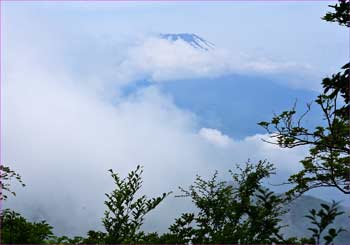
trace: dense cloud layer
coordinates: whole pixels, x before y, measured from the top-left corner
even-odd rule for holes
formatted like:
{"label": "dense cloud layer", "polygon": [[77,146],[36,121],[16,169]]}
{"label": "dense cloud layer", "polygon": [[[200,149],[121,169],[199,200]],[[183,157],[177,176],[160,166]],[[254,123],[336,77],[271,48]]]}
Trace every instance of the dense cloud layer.
{"label": "dense cloud layer", "polygon": [[[145,165],[145,192],[152,195],[171,190],[176,190],[178,185],[186,186],[190,184],[196,174],[207,176],[217,169],[223,172],[250,157],[254,160],[265,158],[278,162],[284,161],[288,158],[287,170],[293,169],[292,163],[299,159],[302,152],[291,155],[280,150],[271,148],[261,142],[261,136],[249,137],[242,141],[235,141],[212,129],[202,129],[198,132],[196,117],[190,113],[177,108],[170,99],[161,94],[155,87],[145,89],[114,106],[71,86],[58,86],[59,82],[50,76],[42,79],[37,76],[31,77],[25,76],[26,83],[22,82],[25,78],[8,80],[4,85],[6,93],[3,111],[5,120],[3,127],[3,160],[21,173],[27,186],[23,189],[17,189],[18,197],[9,199],[9,205],[16,208],[31,218],[45,218],[61,232],[71,234],[81,234],[89,229],[100,228],[100,218],[103,213],[104,194],[114,188],[106,169],[111,168],[124,175],[138,164]],[[168,202],[153,219],[152,226],[162,230],[164,223],[169,223],[182,208],[172,208],[173,202]],[[211,131],[215,132],[214,136],[225,137],[225,148],[221,147],[222,138],[209,143]]]}
{"label": "dense cloud layer", "polygon": [[[265,57],[253,57],[242,52],[236,52],[218,47],[215,47],[209,50],[194,47],[189,43],[182,39],[172,40],[164,39],[157,35],[150,35],[142,38],[137,42],[127,48],[122,60],[116,68],[118,72],[116,76],[117,81],[130,82],[142,79],[148,79],[154,82],[161,82],[174,80],[204,78],[214,78],[234,73],[239,74],[250,74],[281,75],[289,74],[289,76],[284,78],[283,82],[289,86],[317,89],[317,86],[313,87],[316,84],[303,84],[300,80],[306,77],[311,78],[310,74],[313,70],[307,65],[299,65],[294,62],[290,62],[274,61]],[[300,76],[295,76],[297,70]]]}
{"label": "dense cloud layer", "polygon": [[[53,30],[39,22],[26,22],[26,19],[16,20],[12,17],[4,31],[4,56],[2,90],[2,162],[10,166],[21,174],[27,186],[23,189],[15,186],[18,196],[9,200],[5,205],[11,207],[33,219],[45,219],[56,228],[56,232],[72,235],[83,234],[89,229],[100,229],[104,206],[104,193],[111,191],[113,187],[112,180],[106,171],[111,168],[123,175],[140,164],[145,167],[144,192],[153,195],[176,189],[179,185],[188,186],[197,174],[208,176],[217,168],[225,176],[226,170],[233,168],[235,163],[244,163],[249,157],[253,161],[266,158],[276,163],[280,175],[276,180],[281,181],[287,174],[297,170],[296,163],[305,154],[305,149],[293,150],[282,150],[274,146],[262,143],[261,139],[267,135],[250,136],[240,141],[230,138],[216,129],[201,128],[195,115],[188,111],[178,108],[169,97],[161,93],[156,84],[141,89],[126,97],[120,96],[120,87],[139,79],[150,79],[155,82],[173,79],[218,76],[234,71],[252,69],[256,71],[273,72],[289,65],[255,61],[240,62],[230,54],[220,51],[211,53],[199,51],[180,41],[171,42],[154,37],[148,37],[129,47],[103,46],[106,42],[92,42],[86,46],[71,42],[77,36],[66,32],[67,39],[59,41],[63,30]],[[170,197],[146,225],[146,229],[163,230],[179,212],[186,210],[186,203]],[[89,50],[95,46],[95,51]]]}
{"label": "dense cloud layer", "polygon": [[[68,234],[82,234],[89,229],[100,228],[100,219],[103,213],[104,193],[111,191],[113,186],[106,169],[111,168],[123,175],[140,164],[145,166],[145,192],[153,195],[172,190],[176,190],[178,185],[186,186],[190,184],[196,174],[207,176],[217,169],[224,173],[236,163],[241,163],[250,158],[255,161],[266,158],[277,163],[283,163],[281,170],[287,172],[294,168],[294,163],[301,158],[303,152],[286,152],[262,143],[259,135],[247,138],[242,141],[235,141],[212,129],[202,129],[198,132],[196,117],[190,113],[177,108],[170,99],[161,94],[155,87],[150,87],[126,99],[114,106],[71,86],[59,86],[54,78],[50,77],[41,80],[26,76],[26,83],[22,82],[25,78],[8,80],[4,85],[6,93],[4,107],[3,160],[21,173],[27,186],[23,189],[17,189],[18,196],[9,200],[8,205],[15,208],[31,218],[45,218],[61,232]],[[168,200],[146,227],[162,230],[171,222],[178,212],[186,209],[178,199],[178,208],[173,208],[174,201]],[[207,142],[212,138],[209,132],[215,132],[214,137],[220,138],[212,142]],[[226,140],[224,148],[217,146],[222,146],[220,136]]]}

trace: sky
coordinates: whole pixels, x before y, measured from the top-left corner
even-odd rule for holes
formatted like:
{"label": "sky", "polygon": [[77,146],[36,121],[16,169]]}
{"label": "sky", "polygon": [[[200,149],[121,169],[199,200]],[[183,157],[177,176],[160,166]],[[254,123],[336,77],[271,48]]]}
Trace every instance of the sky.
{"label": "sky", "polygon": [[[319,19],[328,11],[327,2],[240,2],[2,2],[1,17],[1,100],[1,161],[21,174],[26,187],[14,186],[18,196],[10,198],[3,206],[13,208],[33,220],[45,219],[54,226],[56,234],[83,235],[90,229],[101,229],[104,195],[113,189],[112,180],[107,171],[110,167],[123,176],[140,164],[144,166],[144,193],[152,196],[171,191],[178,192],[177,187],[190,185],[197,174],[207,177],[218,169],[223,180],[228,178],[227,171],[249,159],[253,162],[266,159],[276,164],[277,174],[266,184],[279,183],[301,168],[299,162],[307,152],[306,148],[284,149],[262,142],[269,137],[256,123],[271,118],[274,112],[290,108],[297,98],[299,107],[315,98],[320,90],[320,79],[336,71],[347,61],[349,36],[346,29]],[[144,229],[151,231],[163,231],[180,213],[193,208],[188,201],[170,196],[147,220]],[[173,42],[160,38],[160,33],[193,33],[214,44],[214,49],[207,51],[197,49],[182,40]],[[345,199],[339,193],[320,191],[313,193],[323,198]],[[312,114],[307,123],[317,123],[317,111]],[[285,189],[270,186],[278,191]]]}

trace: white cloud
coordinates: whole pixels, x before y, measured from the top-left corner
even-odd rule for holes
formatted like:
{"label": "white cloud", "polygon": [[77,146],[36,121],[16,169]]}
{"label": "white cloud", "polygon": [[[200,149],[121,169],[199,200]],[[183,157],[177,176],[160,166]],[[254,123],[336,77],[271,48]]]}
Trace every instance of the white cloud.
{"label": "white cloud", "polygon": [[147,78],[156,82],[170,80],[205,77],[215,77],[223,74],[229,70],[228,64],[219,62],[222,60],[221,54],[215,51],[211,52],[207,52],[195,48],[182,40],[178,40],[173,42],[168,40],[162,39],[155,36],[145,38],[138,45],[129,47],[128,52],[124,60],[117,68],[119,76],[120,76],[118,80],[126,80],[133,81],[138,79]]}
{"label": "white cloud", "polygon": [[201,128],[199,132],[198,133],[199,135],[209,142],[215,145],[217,145],[221,147],[225,147],[229,145],[231,143],[231,139],[226,135],[222,134],[219,130],[215,129],[207,128]]}
{"label": "white cloud", "polygon": [[301,166],[297,163],[306,155],[308,150],[307,147],[301,147],[293,149],[288,148],[282,149],[277,145],[268,143],[265,141],[276,142],[267,134],[259,134],[248,136],[241,140],[236,140],[222,133],[220,130],[211,128],[201,128],[198,133],[201,138],[215,147],[221,148],[229,157],[233,157],[241,162],[245,162],[249,158],[255,161],[266,159],[274,163],[279,171],[291,173],[299,170]]}
{"label": "white cloud", "polygon": [[[4,54],[2,90],[2,161],[20,173],[27,186],[23,188],[16,188],[18,196],[11,199],[4,205],[16,209],[28,217],[45,219],[60,232],[71,235],[83,234],[89,229],[101,229],[100,219],[103,214],[105,193],[112,191],[113,185],[106,169],[112,168],[123,176],[138,164],[145,165],[144,192],[153,195],[166,191],[175,190],[178,185],[186,186],[192,182],[196,174],[207,176],[217,169],[223,172],[248,158],[255,160],[268,158],[280,165],[282,170],[290,172],[295,168],[296,161],[302,157],[303,151],[281,150],[260,142],[260,135],[248,137],[241,141],[234,140],[215,129],[203,129],[199,131],[195,115],[176,107],[172,101],[154,87],[149,87],[127,98],[113,98],[119,102],[114,105],[86,83],[84,72],[79,76],[73,71],[76,67],[67,61],[71,53],[75,54],[77,60],[83,65],[90,62],[101,63],[97,68],[93,65],[90,72],[97,73],[102,87],[111,82],[103,80],[106,71],[115,67],[115,74],[120,74],[116,83],[130,82],[140,77],[148,77],[157,82],[173,78],[183,78],[219,75],[231,70],[232,63],[226,62],[222,53],[200,52],[181,42],[172,43],[151,37],[141,44],[131,47],[126,53],[126,59],[117,58],[122,61],[119,66],[114,66],[111,57],[104,59],[92,59],[100,56],[91,55],[87,58],[80,49],[81,55],[69,45],[69,42],[60,42],[60,35],[50,29],[40,28],[43,23],[37,23],[37,28],[30,28],[30,21],[21,23],[21,28],[16,28],[16,20],[6,22],[11,24],[4,30]],[[156,230],[164,230],[177,214],[187,207],[179,205],[175,211],[172,205],[176,202],[170,197],[158,214],[154,214],[148,225]],[[216,147],[213,143],[225,147]]]}
{"label": "white cloud", "polygon": [[132,82],[141,79],[148,79],[155,82],[162,82],[170,80],[201,78],[213,78],[222,76],[233,73],[244,74],[277,75],[289,74],[288,79],[284,78],[284,83],[294,87],[313,87],[310,84],[304,85],[298,83],[301,77],[306,76],[310,76],[311,67],[304,65],[299,65],[294,62],[274,61],[265,57],[250,56],[241,52],[239,53],[218,47],[214,49],[207,51],[201,49],[195,48],[181,39],[174,41],[163,39],[157,36],[146,36],[137,43],[128,47],[124,57],[120,63],[116,68],[116,81]]}
{"label": "white cloud", "polygon": [[[241,142],[232,140],[214,129],[201,130],[202,135],[198,135],[198,127],[195,115],[177,108],[172,101],[154,87],[149,87],[125,99],[119,98],[118,104],[114,105],[91,92],[81,85],[76,84],[68,71],[61,68],[55,70],[49,59],[42,62],[47,54],[46,50],[31,44],[29,48],[19,50],[13,41],[7,48],[8,55],[5,60],[5,79],[2,85],[3,96],[2,107],[3,118],[2,151],[3,161],[21,174],[27,186],[23,188],[16,188],[18,196],[11,199],[5,204],[31,218],[44,218],[55,227],[57,232],[70,235],[84,234],[88,229],[101,229],[101,219],[104,209],[104,194],[112,190],[113,184],[106,169],[112,168],[123,176],[138,164],[145,165],[144,192],[153,195],[172,190],[176,191],[178,185],[187,186],[192,182],[196,174],[207,176],[217,169],[224,173],[236,163],[243,163],[249,158],[256,160],[261,157],[266,158],[264,147],[257,138],[249,138]],[[153,213],[146,225],[147,229],[164,231],[180,211],[186,211],[187,203],[170,197],[158,211]],[[270,152],[271,160],[277,155],[288,166],[294,162],[289,153],[287,161],[282,151]],[[213,146],[207,139],[213,140],[220,144],[232,143],[224,147]],[[177,209],[172,208],[175,202]],[[203,131],[207,138],[203,139]]]}

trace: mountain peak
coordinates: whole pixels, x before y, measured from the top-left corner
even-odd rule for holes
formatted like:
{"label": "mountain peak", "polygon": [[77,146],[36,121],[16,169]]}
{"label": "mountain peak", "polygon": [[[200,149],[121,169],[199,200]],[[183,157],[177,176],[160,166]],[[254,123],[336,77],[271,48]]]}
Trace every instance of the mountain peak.
{"label": "mountain peak", "polygon": [[214,49],[215,45],[201,37],[195,34],[191,33],[178,33],[174,34],[170,33],[165,33],[167,34],[160,34],[161,39],[165,39],[173,42],[179,40],[181,40],[187,43],[193,47],[197,49],[199,49],[207,51]]}

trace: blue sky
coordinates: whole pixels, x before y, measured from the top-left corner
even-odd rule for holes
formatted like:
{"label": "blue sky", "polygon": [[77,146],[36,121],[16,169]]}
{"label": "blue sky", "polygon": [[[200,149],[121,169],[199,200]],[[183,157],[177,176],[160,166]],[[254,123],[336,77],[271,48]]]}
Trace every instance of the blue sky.
{"label": "blue sky", "polygon": [[[300,168],[298,161],[305,156],[307,149],[280,149],[260,141],[268,136],[255,124],[259,121],[267,120],[276,112],[290,108],[297,98],[299,108],[314,98],[319,90],[321,78],[338,70],[348,58],[348,33],[346,29],[320,19],[328,9],[328,2],[309,2],[63,2],[2,2],[2,113],[2,154],[4,162],[13,164],[13,168],[22,174],[27,188],[17,188],[18,196],[9,200],[7,204],[34,218],[45,218],[56,227],[57,232],[80,234],[100,226],[104,196],[113,187],[107,172],[110,167],[124,175],[140,163],[145,166],[145,193],[153,194],[176,189],[177,185],[188,186],[197,173],[207,177],[217,168],[225,179],[228,168],[233,168],[235,163],[244,163],[249,157],[253,161],[266,158],[276,164],[278,174],[271,181],[278,183]],[[171,198],[152,216],[145,228],[159,230],[173,220],[177,213],[186,210],[186,204]],[[214,44],[216,49],[206,51],[194,48],[182,40],[171,42],[159,37],[158,33],[194,33]],[[317,121],[315,110],[306,122],[311,125]],[[317,192],[322,198],[330,195],[325,192]],[[171,206],[176,202],[178,206],[176,211]],[[342,199],[336,192],[332,197]],[[84,226],[76,225],[83,220]]]}

